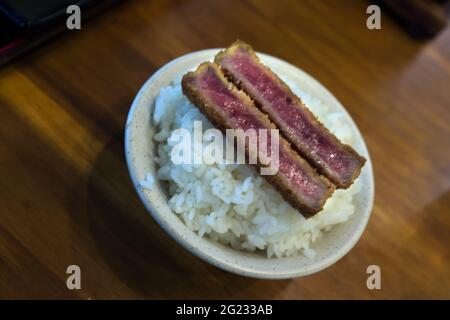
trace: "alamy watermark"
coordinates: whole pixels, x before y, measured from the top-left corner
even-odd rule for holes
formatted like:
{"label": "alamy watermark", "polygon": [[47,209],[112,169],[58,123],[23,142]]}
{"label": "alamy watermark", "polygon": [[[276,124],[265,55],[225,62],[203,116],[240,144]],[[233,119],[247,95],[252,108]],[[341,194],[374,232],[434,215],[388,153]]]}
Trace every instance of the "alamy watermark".
{"label": "alamy watermark", "polygon": [[69,290],[80,290],[81,288],[81,268],[77,265],[69,265],[66,270],[66,273],[69,274],[69,275],[66,281],[66,285]]}
{"label": "alamy watermark", "polygon": [[366,273],[370,275],[367,279],[366,284],[366,285],[369,290],[373,290],[375,289],[380,290],[381,288],[381,270],[379,266],[377,265],[369,265],[366,270]]}
{"label": "alamy watermark", "polygon": [[[170,139],[177,142],[172,149],[170,156],[173,163],[177,165],[184,164],[188,165],[205,164],[260,164],[260,175],[274,175],[278,172],[279,166],[279,133],[278,129],[249,129],[245,130],[239,129],[226,129],[224,136],[220,130],[213,128],[207,130],[203,133],[201,121],[194,121],[193,135],[189,130],[183,128],[175,129],[170,138]],[[207,141],[207,145],[203,147],[204,141]]]}
{"label": "alamy watermark", "polygon": [[80,30],[81,28],[81,8],[77,5],[71,5],[67,7],[66,12],[69,15],[66,21],[66,25],[67,29],[72,30]]}
{"label": "alamy watermark", "polygon": [[380,30],[381,28],[381,11],[379,6],[377,5],[371,5],[367,7],[366,13],[370,15],[367,19],[366,22],[366,27],[370,30]]}

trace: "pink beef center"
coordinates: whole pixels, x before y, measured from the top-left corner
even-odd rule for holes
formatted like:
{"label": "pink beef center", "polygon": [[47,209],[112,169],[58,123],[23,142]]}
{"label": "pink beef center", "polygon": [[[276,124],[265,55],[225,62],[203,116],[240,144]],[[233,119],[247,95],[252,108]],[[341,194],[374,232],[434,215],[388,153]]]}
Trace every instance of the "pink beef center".
{"label": "pink beef center", "polygon": [[[258,129],[267,129],[265,125],[250,111],[240,99],[233,94],[210,69],[201,77],[199,85],[213,103],[224,110],[234,124],[234,127],[245,130],[251,129],[255,129],[258,135]],[[311,181],[309,175],[296,162],[288,156],[280,144],[279,157],[279,172],[283,174],[292,184],[308,197],[313,198],[320,196],[319,186],[315,183]],[[267,145],[267,150],[270,154],[271,142],[270,130],[268,130]]]}
{"label": "pink beef center", "polygon": [[293,129],[293,133],[301,138],[301,140],[306,142],[307,147],[309,151],[315,154],[331,169],[342,175],[350,168],[351,164],[347,155],[336,147],[331,140],[322,134],[322,132],[306,119],[301,110],[293,106],[294,102],[288,93],[271,77],[244,51],[239,51],[233,56],[229,67],[231,67],[245,78],[251,84],[261,97],[272,105],[275,112],[281,117],[288,127]]}

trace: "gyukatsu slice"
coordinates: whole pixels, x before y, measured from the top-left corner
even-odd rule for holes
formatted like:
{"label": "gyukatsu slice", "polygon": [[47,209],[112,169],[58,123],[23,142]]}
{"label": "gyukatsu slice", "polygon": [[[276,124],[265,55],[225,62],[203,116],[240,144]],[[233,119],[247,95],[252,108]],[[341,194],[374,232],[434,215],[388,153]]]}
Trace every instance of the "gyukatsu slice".
{"label": "gyukatsu slice", "polygon": [[278,76],[262,63],[249,45],[241,41],[237,41],[224,51],[217,54],[215,61],[221,67],[227,78],[248,94],[259,108],[276,124],[282,134],[302,156],[310,162],[318,171],[329,179],[339,188],[348,188],[358,176],[366,160],[361,156],[350,146],[342,143],[320,123],[314,115]]}
{"label": "gyukatsu slice", "polygon": [[[228,129],[240,129],[244,130],[254,129],[259,135],[259,129],[266,129],[268,134],[271,135],[271,129],[277,129],[264,114],[259,110],[245,93],[239,90],[227,80],[217,64],[206,62],[199,66],[196,71],[187,73],[182,80],[182,86],[183,92],[215,126],[224,132]],[[311,166],[292,149],[287,141],[279,136],[279,168],[277,174],[264,176],[283,196],[293,207],[297,209],[306,217],[313,215],[321,210],[327,198],[331,196],[335,187],[325,178],[317,173]],[[259,153],[256,166],[260,168],[265,166],[260,162]],[[246,143],[246,156],[249,157],[248,145]],[[272,141],[269,135],[267,142]]]}

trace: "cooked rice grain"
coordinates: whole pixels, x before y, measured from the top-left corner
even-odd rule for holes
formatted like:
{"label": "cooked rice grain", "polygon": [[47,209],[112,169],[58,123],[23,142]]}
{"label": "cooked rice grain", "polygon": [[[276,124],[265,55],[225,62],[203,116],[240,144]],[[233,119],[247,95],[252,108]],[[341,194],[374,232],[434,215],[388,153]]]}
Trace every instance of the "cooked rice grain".
{"label": "cooked rice grain", "polygon": [[[153,138],[158,142],[156,162],[158,167],[157,174],[158,178],[168,182],[169,206],[182,220],[188,227],[200,236],[204,236],[237,249],[250,251],[265,250],[268,257],[280,257],[301,254],[314,259],[313,243],[319,240],[323,233],[329,230],[333,225],[345,222],[354,212],[353,197],[360,189],[359,178],[348,190],[337,190],[327,202],[323,210],[312,218],[306,219],[288,204],[277,191],[258,174],[245,165],[175,165],[170,158],[171,149],[179,142],[174,133],[174,129],[185,128],[193,134],[193,122],[197,120],[202,121],[203,131],[213,126],[182,93],[180,82],[176,81],[173,85],[161,89],[155,103],[153,114],[153,121],[158,130]],[[353,141],[352,131],[343,114],[329,111],[328,106],[318,99],[302,91],[290,84],[292,89],[304,102],[323,124],[343,142],[351,145]],[[141,186],[152,188],[148,176]],[[203,147],[210,141],[204,140]],[[202,150],[193,150],[193,152],[202,152]]]}

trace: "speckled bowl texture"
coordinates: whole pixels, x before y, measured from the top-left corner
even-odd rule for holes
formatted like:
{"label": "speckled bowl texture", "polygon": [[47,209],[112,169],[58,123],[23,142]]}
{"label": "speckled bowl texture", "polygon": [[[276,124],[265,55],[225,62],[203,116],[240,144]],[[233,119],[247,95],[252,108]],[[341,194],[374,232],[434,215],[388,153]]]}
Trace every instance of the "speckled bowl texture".
{"label": "speckled bowl texture", "polygon": [[[355,149],[367,159],[366,163],[360,176],[363,188],[354,198],[355,212],[348,221],[335,226],[311,247],[317,252],[315,258],[308,258],[301,255],[283,258],[267,258],[265,252],[253,253],[235,250],[204,237],[200,237],[194,232],[187,228],[180,218],[171,210],[167,202],[168,196],[156,177],[156,166],[153,160],[155,155],[156,145],[152,138],[156,131],[151,120],[155,99],[161,88],[167,86],[174,80],[182,76],[186,71],[194,69],[202,62],[212,59],[219,49],[210,49],[189,54],[178,58],[165,65],[150,78],[139,91],[128,114],[125,137],[125,149],[127,162],[132,181],[141,200],[157,223],[176,241],[192,253],[210,264],[230,272],[249,277],[271,279],[283,279],[304,276],[320,271],[335,263],[351,250],[362,234],[368,222],[373,205],[374,193],[374,183],[371,161],[364,141],[357,127],[344,108],[331,93],[313,78],[298,68],[282,60],[260,53],[261,60],[275,72],[290,82],[295,83],[304,91],[308,92],[329,105],[330,110],[344,112],[353,128],[356,142]],[[144,179],[147,173],[154,175],[155,182],[150,190],[141,188],[139,183]]]}

